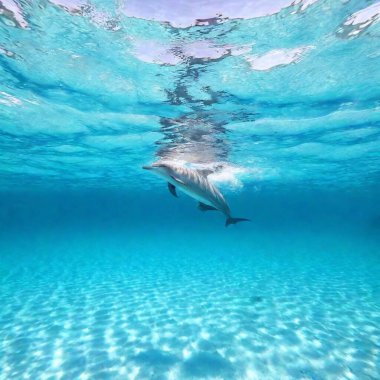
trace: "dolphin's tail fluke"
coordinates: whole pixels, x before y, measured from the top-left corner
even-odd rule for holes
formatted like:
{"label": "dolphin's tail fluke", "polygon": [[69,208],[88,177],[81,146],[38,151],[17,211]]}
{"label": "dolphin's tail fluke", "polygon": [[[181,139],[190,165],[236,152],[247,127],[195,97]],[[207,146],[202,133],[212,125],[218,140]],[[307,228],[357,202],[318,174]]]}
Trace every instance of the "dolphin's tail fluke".
{"label": "dolphin's tail fluke", "polygon": [[234,224],[245,221],[250,221],[250,219],[243,218],[239,218],[227,217],[225,225],[227,228],[230,224]]}

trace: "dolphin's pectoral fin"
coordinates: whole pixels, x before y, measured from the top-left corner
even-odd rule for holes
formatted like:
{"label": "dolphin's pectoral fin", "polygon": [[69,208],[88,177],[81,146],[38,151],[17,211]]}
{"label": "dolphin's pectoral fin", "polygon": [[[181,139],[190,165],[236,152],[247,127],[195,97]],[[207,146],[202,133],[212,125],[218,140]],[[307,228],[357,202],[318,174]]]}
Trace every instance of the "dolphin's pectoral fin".
{"label": "dolphin's pectoral fin", "polygon": [[199,202],[198,207],[199,210],[204,211],[213,211],[218,210],[215,207],[207,205],[201,202]]}
{"label": "dolphin's pectoral fin", "polygon": [[185,183],[181,180],[177,178],[176,178],[173,176],[171,176],[172,179],[181,184],[185,185]]}
{"label": "dolphin's pectoral fin", "polygon": [[176,192],[176,187],[172,184],[168,182],[168,188],[170,192],[174,197],[178,197],[177,193]]}

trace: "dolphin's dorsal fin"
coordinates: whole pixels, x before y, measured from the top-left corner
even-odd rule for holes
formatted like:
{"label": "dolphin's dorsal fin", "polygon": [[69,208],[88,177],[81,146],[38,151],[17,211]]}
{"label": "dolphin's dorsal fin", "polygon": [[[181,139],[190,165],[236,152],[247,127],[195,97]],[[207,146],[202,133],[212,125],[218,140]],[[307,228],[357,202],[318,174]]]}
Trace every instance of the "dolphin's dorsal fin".
{"label": "dolphin's dorsal fin", "polygon": [[177,193],[176,192],[176,187],[172,184],[168,182],[168,188],[170,192],[173,196],[178,197]]}
{"label": "dolphin's dorsal fin", "polygon": [[206,177],[214,172],[212,171],[214,170],[208,169],[197,169],[197,172],[201,175],[205,177]]}
{"label": "dolphin's dorsal fin", "polygon": [[199,210],[204,211],[213,211],[218,210],[215,207],[207,205],[201,202],[199,202],[198,207]]}

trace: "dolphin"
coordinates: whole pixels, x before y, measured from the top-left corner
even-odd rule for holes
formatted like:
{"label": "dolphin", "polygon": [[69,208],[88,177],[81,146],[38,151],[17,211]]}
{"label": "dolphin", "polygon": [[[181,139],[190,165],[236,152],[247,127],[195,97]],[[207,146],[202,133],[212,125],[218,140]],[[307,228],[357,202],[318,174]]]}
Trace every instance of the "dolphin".
{"label": "dolphin", "polygon": [[157,162],[149,166],[143,166],[143,169],[151,171],[164,179],[168,182],[168,189],[173,196],[177,197],[176,187],[199,202],[198,208],[202,211],[217,210],[223,213],[226,217],[225,227],[228,227],[229,225],[244,221],[249,221],[249,219],[241,218],[233,218],[231,215],[230,209],[222,194],[220,192],[213,184],[208,181],[207,176],[213,172],[209,170],[196,170],[179,166],[164,162]]}

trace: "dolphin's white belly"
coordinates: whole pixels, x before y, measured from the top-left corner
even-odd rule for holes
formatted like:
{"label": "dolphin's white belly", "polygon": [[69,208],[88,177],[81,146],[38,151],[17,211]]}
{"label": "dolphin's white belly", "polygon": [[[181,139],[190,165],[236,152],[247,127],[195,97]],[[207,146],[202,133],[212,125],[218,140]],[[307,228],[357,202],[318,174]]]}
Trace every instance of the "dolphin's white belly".
{"label": "dolphin's white belly", "polygon": [[196,200],[200,202],[210,206],[215,207],[215,206],[209,199],[205,198],[198,194],[194,192],[185,185],[182,184],[173,179],[170,179],[169,182],[186,194]]}

